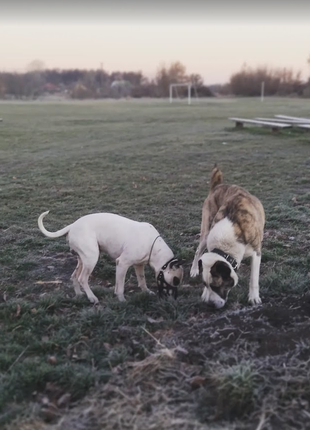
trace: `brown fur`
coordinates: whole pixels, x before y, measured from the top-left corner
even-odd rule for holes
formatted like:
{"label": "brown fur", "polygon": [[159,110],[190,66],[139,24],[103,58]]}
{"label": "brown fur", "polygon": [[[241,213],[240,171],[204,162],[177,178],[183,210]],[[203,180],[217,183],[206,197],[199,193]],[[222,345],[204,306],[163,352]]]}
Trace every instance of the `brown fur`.
{"label": "brown fur", "polygon": [[210,189],[212,192],[215,188],[215,187],[223,182],[223,175],[221,171],[217,168],[217,165],[215,165],[213,169],[211,174]]}
{"label": "brown fur", "polygon": [[225,299],[229,291],[233,286],[234,282],[230,275],[232,271],[226,263],[221,261],[217,261],[211,268],[212,282],[210,286],[219,296]]}
{"label": "brown fur", "polygon": [[261,244],[263,237],[263,231],[265,220],[265,216],[263,207],[261,203],[257,198],[241,187],[233,185],[222,184],[223,176],[219,169],[216,166],[211,173],[211,189],[209,194],[204,203],[202,213],[201,235],[207,236],[210,230],[217,222],[226,217],[232,222],[238,242],[251,245],[256,252],[260,255],[261,251]]}
{"label": "brown fur", "polygon": [[[236,271],[244,257],[252,257],[249,290],[249,303],[254,304],[262,303],[259,294],[259,272],[261,260],[261,250],[265,217],[263,206],[257,198],[241,187],[234,185],[223,184],[223,176],[221,171],[215,166],[211,174],[210,189],[208,196],[203,205],[200,239],[191,268],[191,276],[196,276],[201,268],[205,286],[202,296],[203,300],[219,308],[224,305],[229,290],[239,282]],[[219,225],[219,229],[216,228],[218,223],[225,219],[232,223],[223,223]],[[220,226],[226,226],[222,232]],[[211,238],[210,233],[214,228],[213,234]],[[212,246],[206,253],[203,251]],[[227,241],[225,235],[227,231]],[[221,250],[224,255],[220,254]]]}

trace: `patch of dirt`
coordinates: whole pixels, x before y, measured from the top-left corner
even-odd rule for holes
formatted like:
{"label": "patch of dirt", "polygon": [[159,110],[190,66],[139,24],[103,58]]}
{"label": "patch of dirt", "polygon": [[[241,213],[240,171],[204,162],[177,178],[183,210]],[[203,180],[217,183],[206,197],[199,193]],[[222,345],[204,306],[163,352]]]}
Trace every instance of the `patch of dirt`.
{"label": "patch of dirt", "polygon": [[236,349],[247,351],[247,355],[251,354],[257,358],[262,357],[284,355],[295,352],[301,342],[308,342],[310,330],[310,294],[298,297],[285,297],[281,299],[273,300],[261,306],[247,307],[240,310],[228,310],[224,313],[211,310],[201,313],[197,316],[193,316],[187,321],[182,323],[177,322],[172,335],[163,333],[160,330],[153,334],[160,339],[162,343],[170,347],[177,344],[189,352],[184,359],[191,363],[201,363],[207,359],[215,359],[221,354]]}
{"label": "patch of dirt", "polygon": [[[302,296],[295,296],[272,299],[260,306],[214,311],[206,307],[183,322],[177,321],[173,327],[153,331],[143,344],[139,346],[139,338],[130,327],[120,326],[114,335],[121,344],[126,345],[135,358],[113,368],[113,375],[109,382],[98,386],[74,407],[69,409],[54,426],[45,424],[46,417],[41,420],[38,428],[46,430],[85,430],[147,428],[158,430],[207,430],[215,428],[224,429],[254,430],[260,428],[268,430],[304,430],[309,428],[308,408],[310,403],[310,393],[307,380],[310,349],[309,335],[310,329],[310,294]],[[219,387],[220,374],[215,372],[237,367],[249,361],[256,383],[256,389],[249,387],[249,392],[256,400],[248,403],[246,398],[240,398],[232,389],[244,389],[240,382],[227,388],[227,383]],[[13,424],[8,430],[18,430]],[[18,426],[19,430],[29,428]],[[219,425],[212,427],[212,423]]]}

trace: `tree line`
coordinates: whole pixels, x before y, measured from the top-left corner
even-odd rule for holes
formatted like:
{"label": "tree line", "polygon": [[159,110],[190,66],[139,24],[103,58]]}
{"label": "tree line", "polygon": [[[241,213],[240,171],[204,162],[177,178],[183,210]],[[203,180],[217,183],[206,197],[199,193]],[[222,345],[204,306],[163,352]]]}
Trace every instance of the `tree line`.
{"label": "tree line", "polygon": [[[17,99],[30,98],[34,99],[46,94],[61,94],[71,98],[80,99],[90,98],[149,97],[167,97],[169,94],[169,84],[191,82],[195,87],[195,93],[198,96],[212,96],[211,91],[203,83],[202,77],[198,74],[187,75],[185,66],[178,62],[171,63],[167,68],[164,64],[158,68],[155,79],[149,79],[143,75],[142,71],[137,72],[133,71],[121,72],[117,71],[109,73],[101,68],[96,70],[69,69],[65,70],[59,69],[46,69],[41,65],[39,61],[34,61],[33,67],[25,73],[0,72],[0,98],[12,98]],[[181,88],[178,92],[178,96],[184,96],[185,92]]]}
{"label": "tree line", "polygon": [[230,79],[230,85],[229,92],[238,96],[259,96],[261,92],[262,83],[264,83],[264,91],[265,95],[274,96],[300,96],[307,95],[306,91],[309,84],[302,81],[301,76],[301,72],[294,72],[292,69],[284,68],[271,69],[267,67],[259,67],[255,69],[246,66],[244,66],[239,72],[232,75]]}
{"label": "tree line", "polygon": [[[46,69],[41,61],[33,61],[25,73],[0,72],[0,98],[13,99],[35,99],[44,95],[54,94],[76,99],[96,98],[145,97],[169,97],[169,84],[174,83],[192,83],[193,96],[208,97],[216,95],[255,96],[260,96],[262,82],[264,82],[264,92],[266,96],[305,96],[310,97],[310,79],[306,82],[302,82],[300,72],[295,72],[291,69],[284,68],[280,69],[271,69],[267,67],[259,67],[254,69],[244,65],[240,71],[232,75],[228,83],[205,86],[202,77],[198,74],[188,74],[184,65],[179,62],[174,62],[167,66],[159,65],[154,79],[148,79],[141,71],[113,72],[109,73],[102,68],[94,70],[70,69]],[[178,88],[176,96],[183,97],[187,96],[187,89]]]}

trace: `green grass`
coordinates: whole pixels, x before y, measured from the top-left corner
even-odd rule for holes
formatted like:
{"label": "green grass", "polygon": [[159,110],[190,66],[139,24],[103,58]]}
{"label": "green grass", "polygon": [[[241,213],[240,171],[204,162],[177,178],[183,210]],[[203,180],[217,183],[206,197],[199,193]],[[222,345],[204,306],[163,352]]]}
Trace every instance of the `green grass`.
{"label": "green grass", "polygon": [[[211,376],[207,376],[208,389],[202,392],[198,413],[206,415],[201,418],[209,421],[216,419],[230,420],[233,418],[242,418],[255,408],[255,403],[260,394],[258,381],[260,375],[246,363],[242,363],[234,366],[222,367],[219,370],[211,369]],[[211,398],[210,394],[210,386],[213,390]]]}
{"label": "green grass", "polygon": [[[264,304],[288,295],[303,295],[309,288],[310,157],[310,132],[288,131],[273,134],[270,130],[248,127],[237,131],[228,116],[270,116],[276,114],[308,116],[308,101],[293,99],[268,99],[263,104],[256,99],[238,99],[201,101],[190,106],[180,103],[169,105],[165,100],[43,103],[0,103],[0,148],[1,165],[0,248],[0,425],[17,422],[17,429],[25,416],[40,417],[41,396],[49,397],[48,384],[57,384],[59,396],[69,392],[72,402],[86,402],[91,389],[103,390],[108,379],[112,381],[132,363],[145,360],[155,352],[156,344],[150,333],[164,341],[169,332],[169,340],[178,327],[190,325],[191,318],[216,318],[247,307],[247,287],[249,279],[249,262],[245,261],[240,272],[240,285],[231,294],[226,308],[215,314],[200,301],[202,286],[198,281],[189,280],[189,268],[195,251],[200,225],[202,204],[208,192],[208,181],[214,163],[220,165],[226,182],[240,184],[258,196],[264,204],[267,218],[261,272],[261,291]],[[69,279],[76,262],[63,238],[52,240],[44,237],[37,228],[37,216],[45,210],[51,210],[44,222],[49,230],[59,229],[87,213],[106,211],[153,223],[177,255],[186,260],[184,282],[192,286],[181,289],[178,301],[162,301],[139,292],[135,287],[135,278],[131,279],[125,291],[127,303],[118,303],[107,283],[114,284],[114,262],[102,255],[89,283],[100,300],[100,306],[94,309],[85,298],[75,298]],[[216,403],[217,412],[213,417],[214,422],[227,428],[227,421],[244,420],[257,415],[255,399],[266,379],[256,377],[252,353],[245,367],[235,362],[231,371],[227,364],[221,364],[206,395],[191,396],[185,383],[177,388],[184,396],[181,403],[194,406],[184,410],[192,420],[205,420],[205,415],[197,412],[198,406],[207,401],[206,411]],[[146,273],[149,286],[156,290],[154,275],[149,268]],[[62,281],[57,284],[42,284],[37,281]],[[156,393],[161,387],[161,379],[156,382]],[[216,396],[210,404],[210,393]]]}

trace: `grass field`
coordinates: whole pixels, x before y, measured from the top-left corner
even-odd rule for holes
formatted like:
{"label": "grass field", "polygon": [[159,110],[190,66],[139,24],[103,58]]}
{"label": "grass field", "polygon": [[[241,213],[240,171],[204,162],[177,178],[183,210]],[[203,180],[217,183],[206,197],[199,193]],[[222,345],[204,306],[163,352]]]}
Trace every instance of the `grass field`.
{"label": "grass field", "polygon": [[[263,103],[253,99],[216,100],[186,106],[185,102],[170,105],[164,101],[128,101],[41,103],[0,103],[1,204],[0,209],[0,427],[13,430],[153,429],[157,430],[240,429],[310,429],[310,381],[309,366],[310,344],[309,248],[310,238],[310,132],[289,130],[272,134],[270,130],[247,127],[236,131],[228,116],[265,116],[279,114],[309,116],[309,100],[285,99],[268,99]],[[51,210],[44,223],[49,230],[57,230],[87,213],[106,211],[153,223],[177,255],[186,260],[184,285],[180,290],[178,300],[161,300],[138,292],[133,272],[129,272],[125,295],[127,302],[120,304],[113,295],[114,262],[102,255],[91,279],[91,285],[101,304],[94,308],[86,298],[75,298],[69,279],[76,264],[64,238],[51,240],[43,236],[37,228],[37,216],[45,210]],[[239,184],[258,196],[264,204],[267,217],[260,279],[262,306],[252,307],[247,304],[249,260],[241,265],[239,286],[234,289],[225,308],[216,312],[200,301],[202,286],[199,279],[189,279],[189,269],[198,241],[202,204],[208,192],[209,175],[215,162],[220,166],[227,182]],[[147,280],[151,289],[156,290],[154,274],[147,269]]]}

